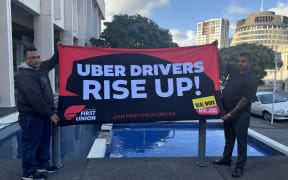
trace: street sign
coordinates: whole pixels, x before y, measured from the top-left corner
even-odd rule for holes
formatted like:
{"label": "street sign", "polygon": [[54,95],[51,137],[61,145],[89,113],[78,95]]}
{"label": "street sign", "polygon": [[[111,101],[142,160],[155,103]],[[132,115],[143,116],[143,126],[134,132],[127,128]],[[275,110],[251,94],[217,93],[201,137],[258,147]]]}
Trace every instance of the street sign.
{"label": "street sign", "polygon": [[281,53],[275,53],[274,58],[274,62],[280,62],[281,60]]}

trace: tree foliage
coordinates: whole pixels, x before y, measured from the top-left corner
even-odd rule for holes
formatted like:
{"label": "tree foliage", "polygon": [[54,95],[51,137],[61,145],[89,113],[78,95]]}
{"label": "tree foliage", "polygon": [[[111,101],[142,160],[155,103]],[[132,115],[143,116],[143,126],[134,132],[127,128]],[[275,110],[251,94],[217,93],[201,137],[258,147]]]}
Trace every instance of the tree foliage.
{"label": "tree foliage", "polygon": [[169,30],[160,28],[158,25],[148,18],[137,15],[130,16],[126,15],[115,15],[112,22],[105,22],[106,29],[101,33],[100,39],[92,38],[90,41],[93,45],[98,47],[115,48],[138,49],[164,48],[173,47],[177,47],[177,44],[172,42],[172,37],[169,33]]}
{"label": "tree foliage", "polygon": [[[265,69],[273,69],[275,68],[274,57],[275,52],[271,49],[263,45],[253,44],[249,44],[246,43],[226,48],[223,48],[219,50],[219,54],[222,58],[225,61],[236,65],[238,61],[238,57],[240,53],[245,52],[251,53],[252,57],[252,65],[251,69],[259,80],[263,78],[266,74]],[[223,78],[224,67],[220,67],[220,72],[222,80]],[[278,67],[282,67],[282,62],[281,64],[280,62]]]}

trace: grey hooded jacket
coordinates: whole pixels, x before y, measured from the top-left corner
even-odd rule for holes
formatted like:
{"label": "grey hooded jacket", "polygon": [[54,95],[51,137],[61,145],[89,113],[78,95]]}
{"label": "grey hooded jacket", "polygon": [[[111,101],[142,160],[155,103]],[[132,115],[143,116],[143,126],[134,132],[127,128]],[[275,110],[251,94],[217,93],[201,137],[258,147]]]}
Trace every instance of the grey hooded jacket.
{"label": "grey hooded jacket", "polygon": [[17,86],[18,84],[17,103],[17,108],[20,113],[25,113],[25,114],[49,118],[54,114],[53,109],[53,94],[50,83],[48,74],[54,67],[59,61],[59,56],[57,51],[50,59],[45,61],[41,62],[40,69],[36,70],[24,63],[18,69]]}

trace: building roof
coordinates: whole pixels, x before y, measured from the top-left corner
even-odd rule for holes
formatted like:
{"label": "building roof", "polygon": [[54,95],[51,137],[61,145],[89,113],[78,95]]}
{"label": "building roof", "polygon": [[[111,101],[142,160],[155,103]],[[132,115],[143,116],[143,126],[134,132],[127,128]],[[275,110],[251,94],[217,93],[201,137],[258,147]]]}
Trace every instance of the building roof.
{"label": "building roof", "polygon": [[259,12],[251,13],[247,18],[237,21],[236,29],[237,29],[248,26],[259,25],[288,25],[288,18],[287,16],[277,15],[272,11],[263,11]]}

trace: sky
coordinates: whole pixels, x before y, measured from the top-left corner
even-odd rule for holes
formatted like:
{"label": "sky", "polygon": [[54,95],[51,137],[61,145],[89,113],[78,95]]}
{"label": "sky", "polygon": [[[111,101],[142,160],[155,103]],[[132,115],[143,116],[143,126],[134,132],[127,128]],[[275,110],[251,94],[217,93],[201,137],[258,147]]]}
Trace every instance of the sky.
{"label": "sky", "polygon": [[[114,14],[124,14],[133,15],[138,14],[150,18],[162,28],[169,30],[174,42],[178,43],[179,46],[188,46],[196,44],[197,23],[206,20],[216,18],[221,18],[225,17],[229,19],[230,23],[229,32],[229,36],[233,37],[235,30],[237,21],[247,17],[250,13],[260,11],[261,5],[261,0],[105,0],[106,8],[106,21],[111,21]],[[264,11],[269,10],[275,11],[277,15],[284,15],[288,16],[288,0],[263,0],[263,7]]]}

